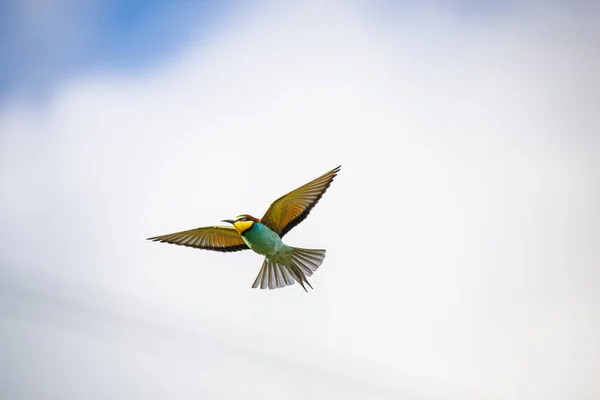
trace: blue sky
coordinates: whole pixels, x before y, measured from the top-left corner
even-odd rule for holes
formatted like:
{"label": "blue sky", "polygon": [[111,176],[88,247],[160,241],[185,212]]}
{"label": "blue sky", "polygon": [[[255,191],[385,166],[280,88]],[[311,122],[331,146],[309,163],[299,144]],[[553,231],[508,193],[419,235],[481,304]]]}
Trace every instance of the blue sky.
{"label": "blue sky", "polygon": [[[167,60],[194,37],[210,36],[210,32],[227,16],[244,5],[236,0],[168,1],[164,0],[96,1],[79,2],[68,0],[41,1],[37,0],[14,1],[0,2],[0,68],[0,101],[15,93],[25,94],[30,99],[43,99],[54,91],[66,78],[97,70],[137,71]],[[469,0],[456,0],[447,2],[383,1],[373,7],[373,11],[387,17],[401,17],[398,13],[428,8],[433,4],[441,5],[466,18],[479,18],[486,14],[502,13],[514,9],[515,1],[504,1],[482,2]]]}
{"label": "blue sky", "polygon": [[54,90],[65,78],[100,69],[132,71],[165,61],[189,41],[192,36],[207,35],[225,13],[234,11],[236,2],[211,0],[191,1],[136,0],[130,1],[90,1],[84,2],[27,0],[22,2],[16,1],[0,2],[0,60],[0,98],[20,92],[34,99],[43,98]]}
{"label": "blue sky", "polygon": [[[30,99],[37,100],[46,98],[67,78],[99,70],[113,70],[127,72],[135,72],[166,61],[193,38],[209,37],[212,29],[219,25],[221,21],[242,6],[243,2],[235,0],[222,0],[173,1],[163,0],[101,1],[97,0],[82,2],[67,0],[42,1],[38,0],[10,1],[0,1],[0,102],[15,93],[23,94]],[[380,21],[395,24],[411,12],[438,7],[449,9],[457,16],[473,21],[484,20],[489,16],[513,12],[525,3],[516,1],[492,1],[458,0],[436,1],[384,1],[372,4],[372,10]],[[568,2],[566,8],[575,9],[577,2]]]}

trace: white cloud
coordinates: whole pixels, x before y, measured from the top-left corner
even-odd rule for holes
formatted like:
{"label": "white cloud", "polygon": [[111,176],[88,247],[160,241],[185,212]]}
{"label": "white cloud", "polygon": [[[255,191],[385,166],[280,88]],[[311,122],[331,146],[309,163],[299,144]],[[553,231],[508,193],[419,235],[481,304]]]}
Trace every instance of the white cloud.
{"label": "white cloud", "polygon": [[[599,189],[597,109],[598,60],[590,17],[526,11],[494,17],[483,24],[433,9],[398,23],[367,12],[369,7],[338,2],[321,5],[278,3],[243,11],[209,38],[201,39],[172,64],[138,76],[96,75],[66,85],[44,112],[14,102],[0,115],[1,261],[4,265],[32,267],[81,285],[115,294],[109,301],[92,293],[58,291],[53,283],[40,286],[45,290],[135,318],[190,332],[203,331],[236,345],[229,353],[209,340],[189,344],[214,349],[214,367],[196,349],[186,356],[177,337],[156,339],[145,328],[132,329],[139,342],[121,337],[108,343],[112,359],[97,363],[100,381],[115,382],[114,367],[133,382],[121,383],[123,398],[145,389],[138,375],[151,368],[162,379],[151,383],[161,398],[179,387],[182,395],[241,396],[229,379],[235,379],[247,393],[274,397],[294,388],[301,397],[297,374],[322,392],[310,391],[313,397],[345,393],[348,382],[331,377],[337,373],[361,380],[356,397],[393,397],[391,393],[428,394],[442,399],[465,396],[508,399],[593,398],[597,393],[600,322],[597,316]],[[245,211],[260,216],[271,200],[340,163],[344,169],[311,216],[285,238],[291,245],[328,248],[327,260],[311,281],[317,290],[307,295],[297,288],[268,292],[249,289],[262,260],[252,253],[223,255],[146,242],[145,237],[212,223]],[[90,344],[89,321],[71,318],[64,325],[84,333],[64,365],[78,365],[83,354],[97,361],[103,351]],[[309,365],[306,371],[240,360],[239,353],[248,348],[293,365]],[[42,348],[49,344],[24,324],[18,327]],[[15,347],[31,343],[2,330]],[[68,348],[70,340],[59,333],[57,350]],[[56,392],[80,397],[67,383]],[[136,343],[125,355],[119,346]],[[277,376],[277,385],[264,376]],[[49,348],[49,360],[58,355]]]}

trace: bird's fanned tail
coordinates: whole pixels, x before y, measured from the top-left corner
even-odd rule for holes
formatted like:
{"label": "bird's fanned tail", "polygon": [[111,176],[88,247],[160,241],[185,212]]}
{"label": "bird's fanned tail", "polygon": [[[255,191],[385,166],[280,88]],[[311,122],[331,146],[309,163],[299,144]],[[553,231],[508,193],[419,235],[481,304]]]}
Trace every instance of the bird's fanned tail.
{"label": "bird's fanned tail", "polygon": [[312,287],[306,277],[312,275],[318,268],[324,260],[326,251],[321,249],[314,249],[292,248],[292,252],[290,261],[288,265],[273,261],[266,257],[259,273],[252,286],[253,288],[270,289],[280,288],[292,285],[297,281],[302,287],[306,291],[305,283],[312,289]]}
{"label": "bird's fanned tail", "polygon": [[271,260],[266,256],[259,273],[252,286],[253,288],[270,289],[278,288],[288,286],[294,284],[294,278],[285,266]]}

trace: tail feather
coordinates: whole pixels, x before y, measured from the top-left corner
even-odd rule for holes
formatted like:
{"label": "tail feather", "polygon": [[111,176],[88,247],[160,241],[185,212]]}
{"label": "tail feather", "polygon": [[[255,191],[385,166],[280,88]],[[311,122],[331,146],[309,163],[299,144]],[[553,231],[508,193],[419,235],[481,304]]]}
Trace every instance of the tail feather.
{"label": "tail feather", "polygon": [[311,276],[313,272],[315,272],[322,262],[322,259],[320,260],[310,257],[312,256],[307,256],[301,253],[295,253],[294,258],[296,262],[306,275]]}
{"label": "tail feather", "polygon": [[310,276],[316,271],[323,261],[325,257],[325,250],[317,249],[292,248],[292,255],[288,266],[276,261],[273,261],[266,257],[258,274],[252,286],[253,288],[272,289],[284,287],[292,285],[297,281],[303,288],[306,292],[305,282],[312,290],[312,287],[305,276]]}
{"label": "tail feather", "polygon": [[252,286],[254,288],[266,289],[267,288],[271,289],[288,286],[294,284],[295,278],[286,267],[278,263],[272,261],[266,256],[258,275],[255,280]]}
{"label": "tail feather", "polygon": [[303,289],[307,292],[307,290],[304,284],[306,283],[311,289],[313,289],[309,282],[308,282],[306,277],[304,273],[299,269],[297,264],[293,261],[291,261],[291,267],[289,267],[289,268],[297,282],[301,285]]}

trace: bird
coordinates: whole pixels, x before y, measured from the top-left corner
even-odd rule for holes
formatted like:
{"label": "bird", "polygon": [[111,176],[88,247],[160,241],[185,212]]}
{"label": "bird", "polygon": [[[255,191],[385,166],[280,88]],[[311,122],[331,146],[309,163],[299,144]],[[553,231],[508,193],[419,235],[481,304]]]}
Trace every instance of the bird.
{"label": "bird", "polygon": [[282,288],[298,282],[307,293],[306,285],[313,289],[307,278],[317,270],[324,260],[326,249],[309,249],[289,246],[282,241],[283,236],[307,217],[326,191],[341,168],[341,165],[273,201],[262,218],[258,219],[248,214],[241,214],[232,219],[221,220],[232,226],[209,226],[148,238],[147,240],[222,252],[233,252],[251,249],[256,253],[266,257],[251,288],[270,289]]}

